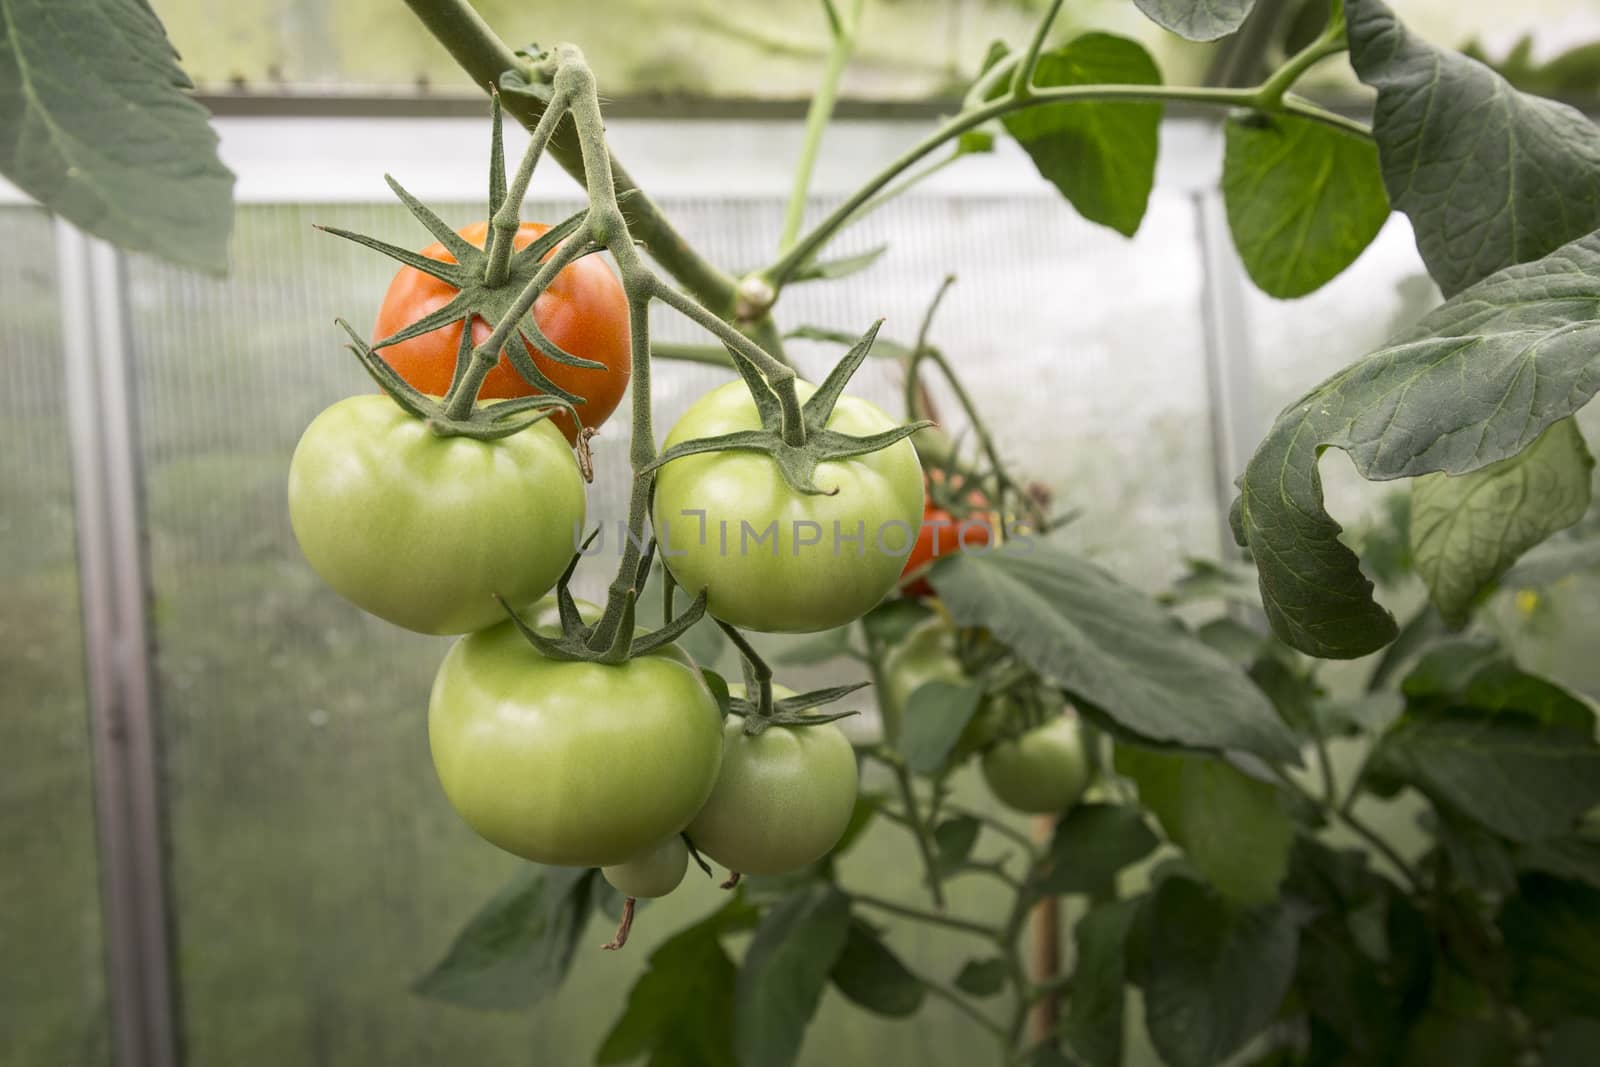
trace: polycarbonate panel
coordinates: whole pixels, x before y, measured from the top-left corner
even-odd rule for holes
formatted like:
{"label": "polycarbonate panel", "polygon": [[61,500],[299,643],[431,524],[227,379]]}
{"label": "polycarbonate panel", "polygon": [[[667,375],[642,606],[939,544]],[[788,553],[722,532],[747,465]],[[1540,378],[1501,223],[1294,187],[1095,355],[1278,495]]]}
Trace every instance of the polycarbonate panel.
{"label": "polycarbonate panel", "polygon": [[[450,812],[429,766],[424,715],[431,675],[448,642],[409,635],[366,617],[321,586],[300,559],[287,521],[283,481],[299,431],[325,404],[369,386],[332,322],[338,314],[367,329],[392,268],[374,254],[312,230],[314,221],[360,230],[415,248],[428,238],[398,207],[241,207],[229,280],[209,280],[141,260],[130,271],[136,378],[154,599],[155,645],[184,1037],[191,1063],[272,1064],[587,1063],[654,941],[715,900],[703,885],[647,909],[626,954],[584,952],[558,1001],[524,1014],[475,1014],[411,997],[406,984],[441,953],[460,922],[515,869],[515,861],[477,840]],[[1143,234],[1131,242],[1083,222],[1058,201],[913,198],[873,215],[841,242],[840,254],[894,237],[896,247],[874,270],[843,283],[796,287],[785,299],[783,320],[860,330],[885,315],[885,335],[908,340],[944,273],[960,272],[933,337],[963,368],[1007,455],[1087,515],[1062,538],[1143,584],[1159,583],[1183,550],[1213,547],[1218,514],[1211,494],[1193,217],[1187,197],[1157,195]],[[933,1008],[916,1028],[885,1025],[828,998],[802,1061],[903,1061],[910,1045],[926,1062],[971,1063],[991,1053],[985,1037]],[[712,260],[740,268],[769,256],[783,207],[776,201],[668,202],[665,207]],[[625,515],[626,407],[598,439],[590,517],[612,523]],[[657,365],[657,432],[662,434],[694,398],[732,373],[703,365]],[[876,836],[851,864],[881,889],[918,894],[911,853],[892,835]],[[953,975],[972,946],[909,928],[894,935],[898,948],[932,975]],[[871,362],[855,389],[898,413],[900,384],[893,364]],[[802,370],[815,377],[839,351],[831,346],[795,345]],[[655,317],[661,338],[705,340],[664,310]],[[589,563],[579,592],[601,595],[610,567]],[[957,888],[958,901],[981,907],[990,890],[979,883]],[[574,205],[549,203],[529,213],[556,218]],[[469,205],[444,214],[459,224],[474,217]]]}
{"label": "polycarbonate panel", "polygon": [[76,567],[73,491],[66,418],[60,321],[50,218],[40,209],[16,208],[0,211],[0,245],[28,253],[0,258],[0,594],[0,942],[6,961],[0,972],[0,1064],[105,1064],[110,1062],[80,592]]}

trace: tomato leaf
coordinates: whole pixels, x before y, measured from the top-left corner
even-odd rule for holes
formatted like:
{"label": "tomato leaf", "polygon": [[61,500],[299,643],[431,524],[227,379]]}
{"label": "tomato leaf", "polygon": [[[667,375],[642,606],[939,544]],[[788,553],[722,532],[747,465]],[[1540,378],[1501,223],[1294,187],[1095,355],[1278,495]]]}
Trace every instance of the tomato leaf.
{"label": "tomato leaf", "polygon": [[591,869],[528,865],[474,915],[456,938],[445,957],[412,985],[413,991],[428,998],[473,1008],[520,1010],[556,992],[564,980],[598,898],[599,872]]}
{"label": "tomato leaf", "polygon": [[1421,658],[1401,683],[1402,694],[1413,710],[1448,711],[1465,707],[1481,712],[1514,711],[1530,715],[1546,724],[1586,732],[1592,731],[1596,719],[1587,702],[1551,681],[1525,672],[1494,641],[1477,638],[1458,638],[1438,643]]}
{"label": "tomato leaf", "polygon": [[1236,32],[1254,7],[1255,0],[1135,0],[1139,9],[1150,19],[1171,32],[1192,41],[1212,41]]}
{"label": "tomato leaf", "polygon": [[1120,1067],[1122,1060],[1125,995],[1125,946],[1129,930],[1143,903],[1137,900],[1119,900],[1097,905],[1077,921],[1073,934],[1077,951],[1067,1016],[1061,1023],[1061,1034],[1076,1057],[1088,1067]]}
{"label": "tomato leaf", "polygon": [[1060,550],[1029,542],[1017,542],[999,551],[959,553],[931,572],[931,581],[959,625],[988,628],[1027,665],[1101,711],[1112,721],[1142,738],[1200,748],[1236,748],[1276,760],[1300,762],[1296,739],[1258,688],[1228,660],[1183,629],[1154,601],[1097,567]]}
{"label": "tomato leaf", "polygon": [[1295,968],[1298,932],[1293,912],[1281,902],[1250,910],[1241,909],[1197,882],[1173,875],[1162,882],[1145,901],[1147,931],[1139,940],[1138,970],[1144,977],[1146,1025],[1154,1047],[1170,1067],[1207,1067],[1222,1062],[1270,1022],[1287,992]]}
{"label": "tomato leaf", "polygon": [[837,280],[868,270],[888,249],[888,244],[882,244],[861,253],[828,260],[812,260],[799,267],[788,279],[788,284],[816,280]]}
{"label": "tomato leaf", "polygon": [[911,973],[871,926],[861,920],[851,920],[844,947],[830,973],[833,984],[851,1001],[873,1013],[889,1017],[904,1017],[914,1014],[921,1006],[925,993],[925,985]]}
{"label": "tomato leaf", "polygon": [[1591,731],[1544,723],[1531,716],[1513,712],[1484,712],[1459,709],[1440,713],[1410,712],[1385,736],[1369,761],[1368,774],[1376,779],[1401,782],[1415,786],[1434,800],[1515,841],[1532,841],[1566,834],[1582,814],[1600,802],[1600,750]]}
{"label": "tomato leaf", "polygon": [[1129,806],[1083,803],[1075,806],[1058,822],[1039,877],[1038,888],[1044,894],[1096,893],[1105,889],[1120,870],[1150,855],[1160,842],[1146,824],[1140,810]]}
{"label": "tomato leaf", "polygon": [[982,826],[976,818],[963,815],[944,820],[935,828],[933,833],[937,864],[941,872],[946,874],[956,872],[968,861]]}
{"label": "tomato leaf", "polygon": [[1273,629],[1288,644],[1312,655],[1348,659],[1375,651],[1396,637],[1395,619],[1375,602],[1356,555],[1337,539],[1342,529],[1325,510],[1318,460],[1326,447],[1344,449],[1363,478],[1373,480],[1473,471],[1522,452],[1552,424],[1584,406],[1600,385],[1600,233],[1572,243],[1538,262],[1507,268],[1451,299],[1387,345],[1321,384],[1284,410],[1245,468],[1231,516],[1235,536],[1256,559],[1263,604]]}
{"label": "tomato leaf", "polygon": [[648,967],[630,990],[625,1009],[605,1038],[595,1056],[598,1064],[626,1063],[649,1051],[652,1065],[694,1065],[698,1067],[740,1067],[733,1048],[736,969],[720,943],[721,936],[754,926],[757,911],[740,897],[735,897],[714,914],[668,939],[650,955]]}
{"label": "tomato leaf", "polygon": [[1519,92],[1491,68],[1453,51],[1435,48],[1406,29],[1382,0],[1347,0],[1347,14],[1351,64],[1362,81],[1378,91],[1373,127],[1385,183],[1393,205],[1411,218],[1422,260],[1447,297],[1504,268],[1536,260],[1600,226],[1600,130],[1575,108]]}
{"label": "tomato leaf", "polygon": [[1374,239],[1390,212],[1379,171],[1377,151],[1370,141],[1312,120],[1288,116],[1247,113],[1231,116],[1226,123],[1222,187],[1230,232],[1248,274],[1259,289],[1277,298],[1300,297],[1318,289],[1349,266]]}
{"label": "tomato leaf", "polygon": [[157,15],[143,0],[52,0],[48,3],[0,0],[0,172],[30,195],[83,230],[132,251],[150,253],[177,264],[220,274],[227,272],[234,176],[219,160],[208,113],[188,92],[192,87]]}
{"label": "tomato leaf", "polygon": [[[1043,177],[1054,185],[1084,217],[1131,237],[1139,228],[1153,187],[1162,107],[1158,102],[1073,101],[1027,108],[1007,114],[1001,124],[1029,155]],[[1040,55],[1033,83],[1040,88],[1102,83],[1160,84],[1160,71],[1146,50],[1137,42],[1105,33],[1087,33]],[[993,87],[996,95],[1005,90],[1004,82]]]}
{"label": "tomato leaf", "polygon": [[796,1060],[806,1027],[814,1013],[831,971],[845,949],[850,923],[850,899],[831,884],[812,884],[785,897],[762,921],[746,953],[737,981],[734,1041],[740,1067],[784,1067]]}
{"label": "tomato leaf", "polygon": [[1582,883],[1600,890],[1600,841],[1579,837],[1563,837],[1525,844],[1514,848],[1513,859],[1520,871],[1550,874]]}
{"label": "tomato leaf", "polygon": [[930,681],[918,687],[910,696],[903,717],[898,745],[909,768],[917,774],[931,774],[942,766],[980,705],[984,691],[978,684],[953,684],[941,681]]}
{"label": "tomato leaf", "polygon": [[1008,971],[1007,961],[1002,958],[990,958],[981,960],[970,960],[964,963],[954,980],[955,987],[974,996],[986,997],[998,994],[1004,986]]}
{"label": "tomato leaf", "polygon": [[1167,753],[1118,745],[1114,757],[1116,770],[1137,782],[1141,804],[1155,815],[1174,844],[1183,849],[1197,870],[1226,897],[1248,905],[1272,900],[1288,866],[1294,826],[1274,787],[1247,776],[1219,758],[1181,753]]}
{"label": "tomato leaf", "polygon": [[1477,599],[1527,550],[1559,530],[1577,523],[1589,509],[1593,461],[1573,418],[1556,422],[1521,453],[1464,475],[1429,474],[1413,481],[1410,533],[1412,552],[1417,568],[1443,618],[1454,627],[1464,626]]}
{"label": "tomato leaf", "polygon": [[1535,874],[1523,881],[1520,894],[1507,903],[1499,918],[1499,927],[1518,963],[1513,987],[1516,1001],[1536,1022],[1549,1023],[1573,1015],[1592,1015],[1600,1001],[1600,890]]}

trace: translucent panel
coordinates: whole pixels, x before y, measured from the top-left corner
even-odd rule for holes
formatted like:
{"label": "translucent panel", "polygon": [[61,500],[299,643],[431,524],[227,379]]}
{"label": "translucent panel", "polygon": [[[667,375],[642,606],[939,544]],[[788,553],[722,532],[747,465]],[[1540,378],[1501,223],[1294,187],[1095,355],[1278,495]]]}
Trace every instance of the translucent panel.
{"label": "translucent panel", "polygon": [[7,961],[0,973],[0,1064],[106,1064],[109,1052],[80,601],[74,549],[74,513],[50,218],[41,210],[0,210],[0,245],[30,254],[0,258],[0,481],[0,732],[0,940]]}
{"label": "translucent panel", "polygon": [[[415,999],[405,986],[443,950],[456,927],[516,866],[461,826],[438,791],[427,753],[425,715],[430,677],[448,642],[411,636],[363,616],[322,587],[301,561],[285,516],[284,475],[298,433],[323,405],[369,386],[331,322],[339,314],[366,330],[391,270],[377,255],[312,231],[313,221],[347,227],[416,247],[426,235],[397,207],[243,207],[228,281],[206,280],[141,260],[131,272],[136,379],[155,609],[158,691],[185,1039],[192,1062],[248,1065],[476,1062],[583,1063],[592,1054],[652,942],[710,905],[715,891],[702,887],[649,908],[626,955],[584,952],[560,1001],[526,1014],[478,1015]],[[1193,218],[1187,197],[1157,195],[1144,233],[1132,243],[1082,222],[1056,200],[911,199],[867,220],[840,252],[895,237],[891,260],[847,283],[796,288],[785,301],[785,320],[860,330],[881,314],[887,335],[910,339],[931,292],[952,268],[964,277],[942,311],[934,338],[963,368],[1005,451],[1056,492],[1058,505],[1088,512],[1063,538],[1140,581],[1159,582],[1184,548],[1214,547],[1218,505],[1211,495]],[[903,1060],[907,1041],[941,1062],[971,1062],[989,1053],[982,1034],[933,1013],[915,1028],[887,1026],[831,1001],[806,1047],[804,1062]],[[782,215],[777,201],[699,201],[664,205],[715,262],[745,266],[768,255]],[[599,437],[590,515],[611,524],[625,516],[626,410]],[[656,375],[657,429],[661,434],[694,398],[732,373],[698,364],[660,364]],[[880,841],[861,853],[861,878],[916,894],[909,852]],[[964,958],[947,938],[906,930],[901,948],[932,975],[952,975]],[[872,361],[856,390],[898,413],[900,385],[893,363]],[[814,377],[839,353],[834,346],[796,345],[797,360]],[[660,337],[703,341],[681,321],[659,314]],[[579,592],[600,596],[610,568],[590,565]],[[556,218],[574,205],[546,204],[533,214]],[[465,206],[445,214],[459,224],[474,214]],[[941,391],[951,426],[963,422]],[[987,889],[962,888],[979,907]]]}

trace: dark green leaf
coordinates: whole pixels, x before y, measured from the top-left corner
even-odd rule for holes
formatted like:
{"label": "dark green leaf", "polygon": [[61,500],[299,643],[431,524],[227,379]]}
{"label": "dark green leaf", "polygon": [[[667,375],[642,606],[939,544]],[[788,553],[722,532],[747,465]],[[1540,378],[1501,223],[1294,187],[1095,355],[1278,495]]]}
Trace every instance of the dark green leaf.
{"label": "dark green leaf", "polygon": [[1002,958],[991,958],[980,960],[969,960],[962,967],[954,981],[957,988],[974,996],[986,997],[998,994],[1004,986],[1008,971],[1008,963]]}
{"label": "dark green leaf", "polygon": [[911,695],[904,713],[898,745],[909,768],[917,774],[931,774],[941,768],[980,704],[983,694],[981,685],[930,681],[917,688]]}
{"label": "dark green leaf", "polygon": [[731,704],[731,698],[728,684],[724,678],[715,671],[703,669],[701,674],[717,702],[720,716],[726,720]]}
{"label": "dark green leaf", "polygon": [[912,1016],[919,1008],[926,993],[923,983],[912,974],[869,925],[854,919],[849,926],[845,945],[830,974],[835,986],[849,999],[872,1013],[890,1017]]}
{"label": "dark green leaf", "polygon": [[1509,849],[1505,842],[1476,824],[1447,812],[1440,812],[1438,834],[1439,843],[1456,877],[1462,884],[1481,892],[1502,894],[1512,892],[1516,887],[1517,874]]}
{"label": "dark green leaf", "polygon": [[817,280],[838,280],[868,269],[888,250],[888,244],[877,246],[862,253],[825,261],[812,261],[799,267],[789,279],[789,283]]}
{"label": "dark green leaf", "polygon": [[1600,889],[1537,875],[1524,879],[1521,894],[1507,903],[1498,923],[1517,964],[1515,993],[1518,1004],[1537,1022],[1549,1023],[1574,1015],[1593,1015],[1600,1004]]}
{"label": "dark green leaf", "polygon": [[1230,231],[1248,274],[1261,291],[1278,298],[1299,297],[1317,290],[1350,265],[1377,235],[1390,211],[1379,170],[1377,150],[1370,141],[1319,122],[1290,116],[1243,113],[1227,120],[1222,186]]}
{"label": "dark green leaf", "polygon": [[1402,682],[1402,693],[1414,709],[1440,711],[1465,708],[1486,712],[1513,711],[1529,715],[1546,724],[1586,732],[1594,727],[1594,716],[1587,703],[1550,680],[1523,672],[1495,642],[1479,638],[1463,638],[1442,642],[1427,652]]}
{"label": "dark green leaf", "polygon": [[1454,628],[1464,626],[1475,603],[1522,553],[1584,517],[1590,503],[1592,459],[1573,419],[1558,420],[1521,453],[1464,475],[1429,474],[1413,481],[1411,540],[1416,566],[1441,614]]}
{"label": "dark green leaf", "polygon": [[1321,384],[1283,412],[1247,466],[1231,516],[1235,535],[1257,560],[1263,604],[1275,632],[1292,647],[1326,658],[1349,658],[1373,652],[1396,636],[1395,620],[1371,598],[1372,584],[1361,572],[1357,557],[1337,539],[1341,529],[1325,509],[1317,463],[1323,448],[1346,450],[1361,476],[1375,481],[1440,472],[1463,474],[1519,453],[1552,424],[1584,406],[1600,385],[1600,234],[1564,247],[1539,262],[1507,268],[1440,306],[1391,343]]}
{"label": "dark green leaf", "polygon": [[1238,30],[1253,8],[1256,0],[1136,0],[1137,6],[1147,17],[1172,32],[1192,41],[1212,41],[1231,34]]}
{"label": "dark green leaf", "polygon": [[830,884],[812,885],[789,895],[764,917],[748,949],[737,980],[734,1042],[740,1067],[784,1067],[796,1060],[804,1035],[832,969],[844,950],[850,924],[850,899]]}
{"label": "dark green leaf", "polygon": [[1544,724],[1522,714],[1460,712],[1407,714],[1372,753],[1368,774],[1412,784],[1438,802],[1472,818],[1513,841],[1531,841],[1565,834],[1579,816],[1600,801],[1600,751],[1591,732]]}
{"label": "dark green leaf", "polygon": [[583,868],[545,867],[530,864],[477,912],[457,936],[444,958],[412,985],[413,991],[425,997],[468,1007],[505,1010],[522,1009],[554,993],[562,984],[597,900],[598,871]]}
{"label": "dark green leaf", "polygon": [[1600,130],[1574,108],[1518,92],[1486,66],[1448,50],[1435,48],[1407,30],[1381,0],[1347,0],[1351,62],[1361,80],[1379,91],[1373,126],[1390,200],[1411,218],[1422,259],[1447,297],[1504,268],[1533,261],[1600,227]]}
{"label": "dark green leaf", "polygon": [[884,602],[870,611],[862,619],[862,624],[873,641],[883,645],[897,645],[913,630],[934,615],[934,611],[920,600],[905,598],[899,598]]}
{"label": "dark green leaf", "polygon": [[1540,872],[1584,883],[1593,888],[1600,889],[1600,841],[1577,837],[1565,837],[1519,845],[1514,851],[1514,861],[1520,870]]}
{"label": "dark green leaf", "polygon": [[733,1048],[736,970],[719,941],[722,935],[754,926],[757,912],[737,896],[715,914],[671,937],[650,955],[648,968],[629,992],[626,1007],[596,1053],[597,1064],[625,1063],[649,1052],[649,1067],[739,1067]]}
{"label": "dark green leaf", "polygon": [[1038,882],[1039,891],[1046,894],[1096,893],[1106,888],[1118,872],[1152,853],[1159,843],[1138,809],[1129,806],[1083,803],[1074,807],[1058,822]]}
{"label": "dark green leaf", "polygon": [[1196,747],[1244,749],[1270,759],[1299,762],[1298,743],[1262,693],[1233,664],[1182,629],[1154,601],[1095,566],[1059,550],[1024,542],[1028,547],[956,555],[932,573],[934,585],[958,624],[988,628],[1031,668],[1102,711],[1106,716],[1140,737]]}
{"label": "dark green leaf", "polygon": [[963,866],[970,857],[981,827],[977,820],[969,816],[958,816],[944,820],[933,830],[937,864],[943,873],[951,873]]}
{"label": "dark green leaf", "polygon": [[1274,787],[1249,777],[1216,757],[1154,751],[1118,745],[1115,752],[1115,769],[1137,782],[1141,804],[1155,815],[1170,839],[1184,851],[1197,870],[1228,897],[1244,903],[1257,903],[1272,899],[1288,866],[1290,847],[1294,838],[1293,825]]}
{"label": "dark green leaf", "polygon": [[1141,942],[1147,1030],[1163,1061],[1173,1067],[1209,1067],[1229,1057],[1276,1015],[1296,967],[1297,928],[1291,912],[1280,903],[1249,911],[1238,908],[1196,881],[1174,875],[1162,882],[1147,899],[1146,933]]}
{"label": "dark green leaf", "polygon": [[0,1],[0,174],[83,230],[128,249],[219,274],[227,270],[234,175],[220,163],[206,110],[185,91],[192,88],[155,12],[143,0]]}
{"label": "dark green leaf", "polygon": [[1083,915],[1074,928],[1076,953],[1071,996],[1066,1017],[1060,1024],[1061,1034],[1074,1055],[1088,1067],[1119,1067],[1122,1061],[1125,969],[1125,941],[1142,902],[1134,899],[1102,903]]}
{"label": "dark green leaf", "polygon": [[[1084,217],[1131,237],[1137,230],[1146,210],[1154,179],[1162,105],[1157,102],[1072,101],[1017,110],[1004,117],[1003,125],[1031,157],[1043,177],[1052,182]],[[1040,88],[1102,83],[1160,84],[1160,71],[1145,49],[1134,41],[1104,33],[1088,33],[1040,56],[1033,83]]]}

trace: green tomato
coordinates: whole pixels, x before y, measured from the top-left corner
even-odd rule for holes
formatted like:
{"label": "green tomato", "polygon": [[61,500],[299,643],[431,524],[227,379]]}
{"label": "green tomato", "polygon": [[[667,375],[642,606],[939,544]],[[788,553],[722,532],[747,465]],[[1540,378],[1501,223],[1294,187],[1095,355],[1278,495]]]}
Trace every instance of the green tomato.
{"label": "green tomato", "polygon": [[[754,737],[745,732],[742,718],[730,715],[723,729],[723,764],[713,792],[687,829],[687,834],[701,853],[733,871],[751,875],[781,875],[804,867],[824,857],[841,838],[853,813],[858,785],[857,766],[852,746],[840,729],[832,723],[810,726],[772,726]],[[793,695],[791,691],[774,686],[774,697]],[[742,695],[743,686],[729,686],[732,695]]]}
{"label": "green tomato", "polygon": [[681,882],[687,869],[688,857],[687,848],[680,834],[673,834],[624,863],[603,867],[602,874],[607,882],[626,896],[636,898],[655,898],[670,894]]}
{"label": "green tomato", "polygon": [[723,746],[718,705],[690,657],[672,645],[618,665],[550,660],[534,650],[509,622],[459,639],[449,652],[434,682],[429,711],[429,740],[436,771],[451,805],[478,834],[505,850],[539,863],[595,867],[623,864],[682,830],[705,802],[717,780]]}
{"label": "green tomato", "polygon": [[315,572],[339,594],[367,612],[407,629],[430,634],[459,634],[493,625],[506,617],[493,593],[520,607],[534,602],[554,585],[574,553],[574,534],[585,520],[585,487],[573,453],[558,428],[549,419],[496,442],[437,436],[384,395],[362,395],[341,400],[319,414],[303,434],[291,460],[288,484],[290,520],[301,549]]}
{"label": "green tomato", "polygon": [[1074,714],[1063,714],[1013,740],[1002,741],[988,750],[982,761],[982,773],[988,787],[1001,802],[1019,811],[1038,814],[1049,814],[1063,811],[1078,801],[1090,783],[1091,771],[1079,724]]}
{"label": "green tomato", "polygon": [[[814,481],[829,493],[809,496],[789,488],[771,457],[750,451],[725,451],[688,456],[665,465],[657,475],[653,515],[662,557],[678,583],[692,593],[707,590],[709,611],[720,619],[748,629],[771,632],[813,632],[836,627],[861,616],[895,587],[924,514],[921,470],[914,447],[904,439],[875,453],[818,465]],[[665,448],[690,439],[761,428],[758,413],[743,381],[715,389],[698,400],[670,431]],[[827,427],[856,436],[880,433],[897,425],[884,411],[861,399],[842,396]],[[816,388],[799,382],[798,394],[803,402]]]}
{"label": "green tomato", "polygon": [[892,745],[899,738],[906,708],[913,693],[924,684],[936,681],[957,685],[967,680],[955,655],[955,632],[944,618],[935,616],[913,628],[900,643],[891,648],[883,658],[880,709],[885,740]]}

